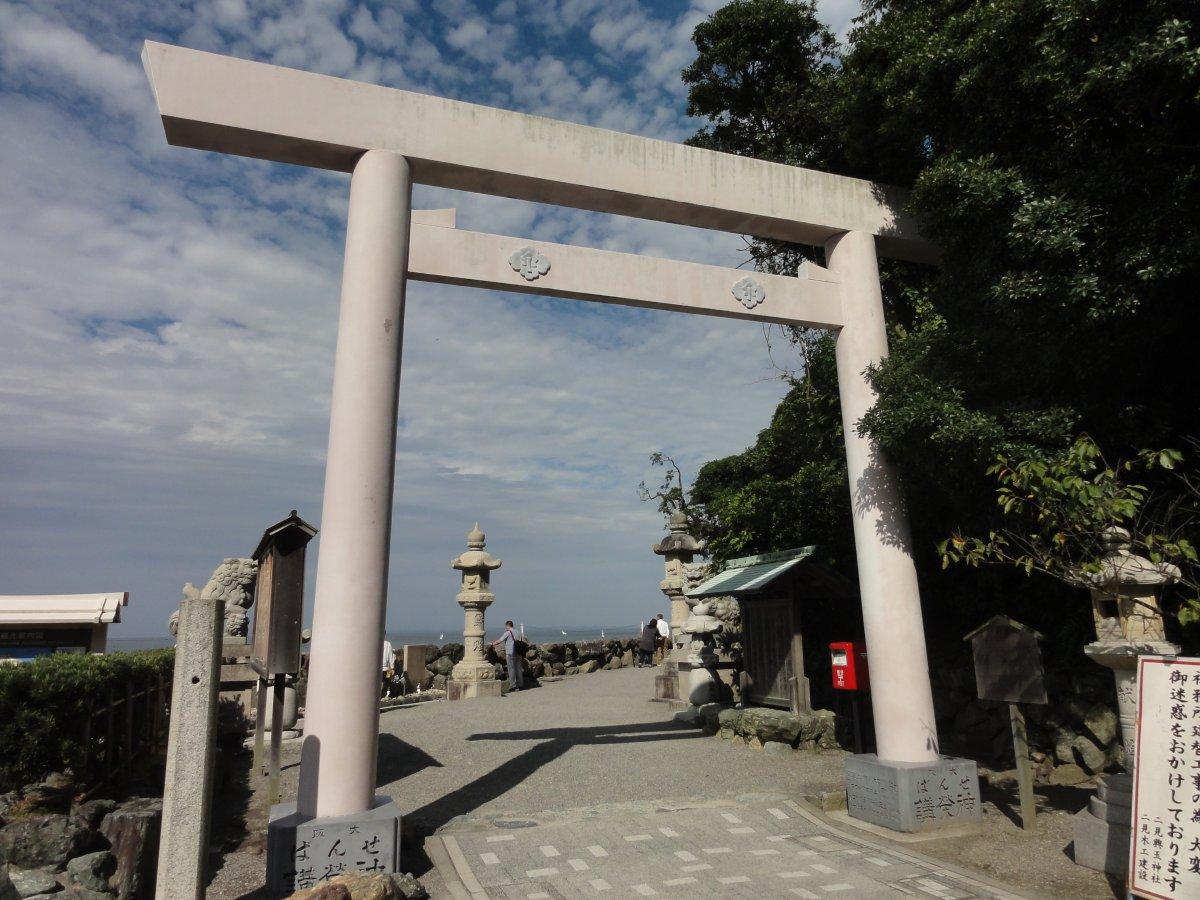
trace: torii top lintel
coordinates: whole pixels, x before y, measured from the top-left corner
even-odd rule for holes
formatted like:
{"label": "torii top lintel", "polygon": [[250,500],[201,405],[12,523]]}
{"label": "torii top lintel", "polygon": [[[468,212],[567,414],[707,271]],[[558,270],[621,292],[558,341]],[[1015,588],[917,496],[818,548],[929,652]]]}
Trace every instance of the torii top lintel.
{"label": "torii top lintel", "polygon": [[348,172],[361,152],[376,148],[406,156],[419,183],[817,245],[838,233],[861,230],[874,235],[881,255],[921,262],[936,261],[937,248],[920,236],[915,220],[903,210],[906,191],[866,181],[550,119],[147,41],[142,56],[169,144]]}

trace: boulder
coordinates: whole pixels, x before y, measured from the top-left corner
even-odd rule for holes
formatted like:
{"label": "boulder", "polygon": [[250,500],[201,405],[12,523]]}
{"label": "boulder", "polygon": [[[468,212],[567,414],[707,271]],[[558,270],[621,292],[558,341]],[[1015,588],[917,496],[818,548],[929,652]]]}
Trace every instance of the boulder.
{"label": "boulder", "polygon": [[616,656],[612,656],[608,661],[605,667],[610,670],[615,670],[623,667],[620,657]]}
{"label": "boulder", "polygon": [[432,672],[436,675],[449,676],[454,666],[454,660],[448,655],[443,655],[428,664],[428,670]]}
{"label": "boulder", "polygon": [[151,900],[154,892],[163,803],[160,798],[135,798],[123,803],[103,819],[99,830],[109,843],[112,854],[116,857],[117,865],[111,883],[121,900]]}
{"label": "boulder", "polygon": [[0,794],[0,828],[12,818],[14,808],[18,808],[21,798],[20,792],[15,790]]}
{"label": "boulder", "polygon": [[742,714],[745,711],[731,708],[720,709],[717,718],[717,726],[719,735],[723,738],[728,739],[735,737],[738,733],[739,725]]}
{"label": "boulder", "polygon": [[584,674],[596,671],[598,667],[598,663],[594,660],[588,660],[577,667],[577,671]]}
{"label": "boulder", "polygon": [[435,690],[444,690],[447,682],[447,675],[441,674],[437,674],[433,676],[431,688]]}
{"label": "boulder", "polygon": [[769,741],[764,743],[763,748],[764,752],[770,755],[785,756],[792,756],[794,752],[790,744],[777,741]]}
{"label": "boulder", "polygon": [[[49,895],[55,900],[112,900],[113,894],[106,892],[96,891],[80,886],[73,885],[66,888],[64,892],[59,894]],[[29,898],[29,900],[36,900],[36,898]]]}
{"label": "boulder", "polygon": [[72,815],[85,821],[89,827],[95,829],[99,827],[105,816],[117,808],[117,803],[110,799],[103,798],[85,802],[75,807],[72,811]]}
{"label": "boulder", "polygon": [[1088,779],[1088,775],[1079,765],[1071,763],[1054,767],[1047,779],[1048,784],[1059,786],[1071,786],[1080,784]]}
{"label": "boulder", "polygon": [[626,649],[621,656],[621,662],[623,667],[632,667],[634,664],[634,656],[632,650]]}
{"label": "boulder", "polygon": [[384,874],[349,873],[333,878],[319,886],[294,893],[291,900],[368,900],[424,900],[429,896],[423,886],[410,874]]}
{"label": "boulder", "polygon": [[52,773],[43,782],[27,785],[21,791],[24,808],[32,812],[51,813],[65,813],[69,811],[76,789],[74,781],[71,777],[62,773]]}
{"label": "boulder", "polygon": [[115,873],[117,866],[117,859],[110,851],[102,850],[73,858],[67,864],[67,876],[71,885],[102,893],[109,893],[109,878]]}
{"label": "boulder", "polygon": [[444,656],[450,658],[452,664],[462,659],[464,652],[464,646],[460,643],[447,643],[440,648],[439,653],[439,657]]}
{"label": "boulder", "polygon": [[392,874],[390,877],[402,896],[408,900],[427,900],[429,894],[423,885],[410,873]]}
{"label": "boulder", "polygon": [[1077,760],[1090,774],[1097,774],[1103,772],[1107,763],[1107,755],[1103,749],[1099,748],[1087,737],[1080,734],[1071,745]]}
{"label": "boulder", "polygon": [[18,893],[11,879],[9,874],[5,868],[0,867],[0,900],[21,900],[22,895]]}
{"label": "boulder", "polygon": [[[51,874],[39,869],[25,870],[10,868],[7,873],[15,892],[15,896],[21,898],[28,898],[33,896],[50,894],[60,891],[61,887],[57,881]],[[0,891],[0,898],[4,893]]]}
{"label": "boulder", "polygon": [[551,664],[551,673],[556,676],[561,676],[565,674],[565,665],[561,662],[556,661]]}
{"label": "boulder", "polygon": [[750,741],[751,737],[764,744],[770,741],[786,743],[790,746],[799,739],[801,730],[801,721],[799,716],[780,710],[755,707],[743,710],[738,726],[738,734]]}
{"label": "boulder", "polygon": [[697,711],[698,715],[698,723],[707,735],[713,735],[717,733],[719,726],[719,715],[722,709],[721,705],[716,703],[708,703],[699,707]]}
{"label": "boulder", "polygon": [[56,872],[63,871],[68,861],[94,849],[97,842],[97,836],[82,819],[63,814],[52,814],[25,817],[12,822],[0,829],[0,863],[26,869],[45,868]]}
{"label": "boulder", "polygon": [[1075,762],[1072,746],[1077,736],[1074,732],[1066,728],[1057,728],[1053,734],[1054,748],[1054,757],[1057,762],[1065,764],[1071,764]]}
{"label": "boulder", "polygon": [[1111,744],[1117,739],[1119,732],[1119,720],[1116,712],[1109,707],[1102,704],[1095,704],[1089,708],[1082,721],[1084,727],[1099,747],[1104,748]]}

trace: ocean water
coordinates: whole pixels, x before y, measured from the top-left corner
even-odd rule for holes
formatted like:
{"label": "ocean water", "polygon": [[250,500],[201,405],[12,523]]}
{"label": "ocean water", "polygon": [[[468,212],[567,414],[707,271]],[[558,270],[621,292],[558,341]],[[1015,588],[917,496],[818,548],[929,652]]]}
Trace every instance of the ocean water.
{"label": "ocean water", "polygon": [[[540,626],[525,625],[524,630],[525,641],[533,644],[606,639],[631,639],[637,637],[641,627],[640,623],[612,625]],[[388,630],[386,637],[396,649],[407,644],[425,644],[440,645],[453,642],[459,644],[462,640],[461,624],[444,629]],[[173,646],[173,641],[169,635],[158,637],[122,638],[118,636],[117,627],[110,628],[108,644],[109,651],[128,651],[154,649]],[[488,637],[493,640],[502,634],[504,626],[502,621],[488,624]],[[516,630],[521,634],[521,623]]]}

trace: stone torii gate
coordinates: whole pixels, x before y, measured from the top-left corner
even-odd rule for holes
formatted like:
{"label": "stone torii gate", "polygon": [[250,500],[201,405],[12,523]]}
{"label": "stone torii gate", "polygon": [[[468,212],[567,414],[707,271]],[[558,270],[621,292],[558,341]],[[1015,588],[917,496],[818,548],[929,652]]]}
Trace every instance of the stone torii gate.
{"label": "stone torii gate", "polygon": [[[905,771],[940,766],[919,597],[902,497],[889,464],[855,426],[875,398],[863,371],[888,353],[876,254],[931,264],[938,254],[903,210],[904,192],[869,182],[518,113],[149,42],[142,56],[169,144],[352,173],[334,378],[298,817],[355,817],[373,810],[378,722],[378,658],[386,600],[404,297],[406,278],[834,330],[863,615],[873,674],[874,713],[883,797],[872,787],[866,804],[905,805]],[[828,268],[806,263],[794,278],[456,230],[446,215],[411,213],[410,196],[413,182],[824,246]]]}

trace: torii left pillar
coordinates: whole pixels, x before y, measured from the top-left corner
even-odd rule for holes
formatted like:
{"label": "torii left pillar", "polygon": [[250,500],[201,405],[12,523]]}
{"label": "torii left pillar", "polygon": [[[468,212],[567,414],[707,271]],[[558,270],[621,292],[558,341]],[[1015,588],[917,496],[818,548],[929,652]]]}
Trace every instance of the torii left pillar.
{"label": "torii left pillar", "polygon": [[381,658],[388,575],[398,397],[410,218],[411,174],[407,159],[389,152],[372,150],[359,157],[352,174],[332,399],[300,781],[297,802],[272,807],[268,846],[268,887],[276,892],[311,887],[330,861],[348,871],[359,869],[393,872],[399,870],[399,811],[389,799],[375,794]]}

